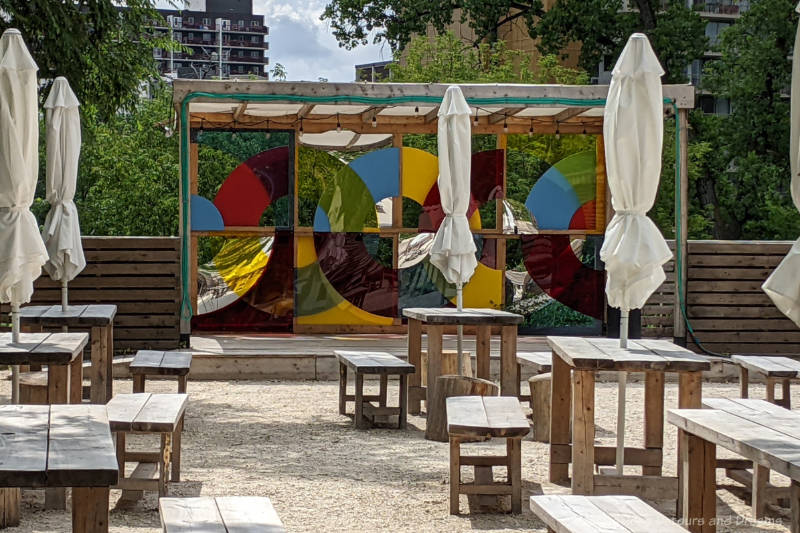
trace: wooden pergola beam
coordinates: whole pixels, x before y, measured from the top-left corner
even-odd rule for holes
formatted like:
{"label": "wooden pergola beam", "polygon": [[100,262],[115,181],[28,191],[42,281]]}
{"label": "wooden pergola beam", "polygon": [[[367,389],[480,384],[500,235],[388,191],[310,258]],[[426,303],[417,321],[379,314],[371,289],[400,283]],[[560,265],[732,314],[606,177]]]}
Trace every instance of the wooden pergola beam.
{"label": "wooden pergola beam", "polygon": [[496,112],[489,116],[488,120],[490,124],[494,124],[506,121],[517,113],[524,110],[524,107],[516,107],[512,108],[505,108],[498,112]]}
{"label": "wooden pergola beam", "polygon": [[440,107],[441,106],[435,106],[433,109],[424,115],[424,121],[426,124],[434,121],[438,119],[438,114]]}
{"label": "wooden pergola beam", "polygon": [[248,102],[244,102],[240,104],[239,105],[235,111],[234,110],[233,117],[234,121],[237,121],[241,119],[241,118],[244,114],[248,106]]}
{"label": "wooden pergola beam", "polygon": [[552,119],[555,122],[560,122],[568,120],[585,112],[587,108],[575,107],[573,108],[567,108],[553,116]]}
{"label": "wooden pergola beam", "polygon": [[312,111],[315,106],[314,104],[306,104],[301,107],[301,108],[297,113],[297,118],[303,118],[308,115]]}

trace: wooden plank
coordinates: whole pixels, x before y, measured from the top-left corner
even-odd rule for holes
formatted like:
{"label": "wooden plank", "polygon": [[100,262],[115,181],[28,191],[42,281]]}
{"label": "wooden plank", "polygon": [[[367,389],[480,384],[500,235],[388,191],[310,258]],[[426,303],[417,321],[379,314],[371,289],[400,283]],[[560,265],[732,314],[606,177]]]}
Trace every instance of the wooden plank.
{"label": "wooden plank", "polygon": [[244,496],[215,498],[217,507],[225,525],[228,533],[253,533],[257,532],[270,533],[281,533],[286,531],[279,517],[268,498],[264,497]]}
{"label": "wooden plank", "polygon": [[554,455],[555,446],[571,443],[571,407],[572,397],[571,384],[572,380],[570,368],[565,361],[554,353],[552,357],[551,388],[550,447],[549,481],[554,482],[560,482],[568,479],[569,461],[559,461]]}
{"label": "wooden plank", "polygon": [[158,372],[161,375],[176,375],[180,376],[187,375],[190,369],[192,358],[192,353],[188,352],[165,352],[163,360]]}
{"label": "wooden plank", "polygon": [[117,483],[118,473],[118,466],[105,406],[84,404],[80,405],[65,405],[51,406],[47,474],[47,485],[53,487],[94,487],[109,486]]}
{"label": "wooden plank", "polygon": [[672,533],[685,532],[685,529],[662,514],[636,496],[628,495],[616,495],[612,496],[599,496],[591,498],[592,503],[599,509],[607,514],[617,522],[625,533]]}
{"label": "wooden plank", "polygon": [[404,308],[403,316],[416,319],[428,324],[451,325],[508,325],[521,324],[524,318],[522,315],[491,309],[466,308],[460,312],[455,309],[445,308]]}
{"label": "wooden plank", "polygon": [[135,356],[129,367],[132,374],[147,373],[151,373],[158,369],[164,357],[165,352],[161,351],[147,350],[138,350]]}
{"label": "wooden plank", "polygon": [[19,343],[11,343],[11,333],[0,333],[0,364],[68,364],[82,351],[88,341],[88,335],[83,333],[39,333],[21,334]]}
{"label": "wooden plank", "polygon": [[715,254],[721,255],[726,254],[780,255],[784,257],[791,247],[792,242],[788,241],[784,242],[780,241],[736,241],[702,240],[702,241],[689,241],[690,255]]}
{"label": "wooden plank", "polygon": [[749,370],[769,377],[785,377],[790,378],[797,377],[800,370],[800,361],[785,357],[746,356],[733,354],[730,360]]}
{"label": "wooden plank", "polygon": [[392,355],[385,352],[351,351],[345,350],[334,350],[334,354],[338,360],[359,373],[380,374],[389,374],[412,373],[416,370],[414,366]]}
{"label": "wooden plank", "polygon": [[0,410],[0,487],[43,487],[46,483],[47,454],[48,444],[49,405],[1,405]]}
{"label": "wooden plank", "polygon": [[72,532],[77,533],[99,533],[108,531],[109,523],[109,487],[74,487],[72,491]]}
{"label": "wooden plank", "polygon": [[186,407],[188,394],[152,394],[137,415],[132,424],[132,431],[157,432],[167,432],[171,433],[176,430]]}
{"label": "wooden plank", "polygon": [[521,407],[519,401],[516,397],[502,396],[483,396],[481,399],[492,436],[497,437],[520,437],[528,434],[530,430],[530,424]]}
{"label": "wooden plank", "polygon": [[133,394],[118,394],[107,403],[107,413],[110,425],[112,431],[133,431],[133,422],[144,407],[151,395],[150,393],[135,393]]}
{"label": "wooden plank", "polygon": [[720,410],[734,415],[750,422],[764,426],[784,434],[791,438],[797,439],[800,444],[800,414],[791,411],[772,403],[757,399],[715,398],[708,398],[703,400],[703,407]]}
{"label": "wooden plank", "polygon": [[594,440],[595,436],[594,409],[595,377],[593,371],[582,370],[573,372],[572,428],[573,452],[572,463],[573,467],[572,482],[572,494],[584,494],[591,495],[594,490],[593,476],[594,464]]}
{"label": "wooden plank", "polygon": [[567,496],[557,495],[537,495],[530,498],[531,511],[547,525],[549,529],[558,533],[597,533],[598,529],[597,524],[592,521],[592,516],[597,515],[597,519],[603,521],[604,531],[614,532],[619,530],[618,524],[605,514],[591,509],[587,509],[587,503],[579,503],[579,499],[588,501],[587,497],[580,495],[571,495]]}
{"label": "wooden plank", "polygon": [[200,531],[204,533],[227,533],[216,503],[214,499],[209,497],[193,497],[189,498],[159,498],[159,510],[162,527],[165,533],[194,533]]}
{"label": "wooden plank", "polygon": [[532,369],[534,373],[546,373],[551,371],[552,365],[552,352],[546,351],[548,352],[517,352],[516,357],[518,363]]}

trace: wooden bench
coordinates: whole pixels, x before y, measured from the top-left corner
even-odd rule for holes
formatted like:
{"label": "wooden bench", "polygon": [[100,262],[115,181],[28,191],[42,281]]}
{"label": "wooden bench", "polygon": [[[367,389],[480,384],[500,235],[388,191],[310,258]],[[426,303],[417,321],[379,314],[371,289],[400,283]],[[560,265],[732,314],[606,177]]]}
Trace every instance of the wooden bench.
{"label": "wooden bench", "polygon": [[635,496],[593,496],[571,495],[541,495],[530,497],[530,508],[537,517],[545,523],[549,532],[568,533],[578,533],[595,532],[612,533],[616,532],[623,533],[650,531],[660,533],[679,533],[688,531]]}
{"label": "wooden bench", "polygon": [[[117,395],[107,405],[108,416],[111,430],[116,433],[116,450],[120,476],[119,484],[114,488],[123,489],[123,499],[140,499],[144,490],[158,491],[160,497],[168,494],[168,481],[180,481],[181,434],[188,395],[184,394],[164,394],[136,393]],[[161,434],[161,443],[159,452],[134,452],[126,450],[126,433]],[[138,463],[131,475],[126,477],[125,468],[127,462],[134,462]],[[172,476],[168,470],[171,464]]]}
{"label": "wooden bench", "polygon": [[[354,420],[354,427],[359,428],[366,427],[365,421],[366,417],[371,417],[374,425],[374,416],[398,416],[398,428],[402,429],[406,427],[407,417],[407,397],[408,387],[407,380],[408,374],[415,373],[415,367],[398,358],[383,352],[372,352],[335,350],[334,353],[340,365],[339,410],[340,414],[346,415],[346,402],[353,401],[355,405]],[[389,375],[399,375],[399,407],[387,407],[387,392]],[[380,375],[380,386],[378,395],[364,395],[363,390],[364,376],[369,374]],[[348,367],[355,372],[355,395],[347,395],[347,371]],[[372,401],[378,401],[378,406],[374,405]]]}
{"label": "wooden bench", "polygon": [[[800,374],[800,361],[786,357],[751,355],[732,355],[730,360],[739,366],[740,374],[740,398],[749,398],[749,373],[753,372],[764,376],[766,383],[766,400],[789,409],[791,408],[790,391],[790,383],[792,379],[797,379]],[[775,399],[775,386],[779,382],[782,386],[782,398]]]}
{"label": "wooden bench", "polygon": [[223,497],[160,498],[159,509],[163,533],[188,533],[192,532],[215,533],[282,533],[286,531],[269,499],[265,497],[233,496]]}
{"label": "wooden bench", "polygon": [[759,516],[763,507],[763,488],[766,484],[769,468],[791,479],[790,494],[791,517],[790,532],[800,532],[800,468],[797,461],[800,456],[800,415],[763,400],[739,399],[704,399],[707,409],[678,409],[668,411],[667,420],[681,430],[679,468],[682,472],[679,499],[680,518],[690,531],[703,533],[715,531],[716,513],[716,447],[721,446],[753,462],[755,467],[752,498],[754,515]]}
{"label": "wooden bench", "polygon": [[[494,495],[511,494],[511,512],[521,513],[521,440],[530,430],[529,424],[516,397],[488,396],[461,396],[447,398],[446,404],[447,416],[447,428],[450,441],[450,514],[459,514],[459,494]],[[461,456],[461,441],[482,438],[506,438],[506,454],[501,456]],[[480,467],[505,466],[507,470],[507,482],[493,482],[491,476],[482,476],[477,472]],[[475,483],[461,483],[461,465],[475,466]]]}
{"label": "wooden bench", "polygon": [[171,352],[147,350],[139,350],[129,367],[130,372],[133,377],[133,393],[140,393],[145,392],[145,381],[148,376],[176,376],[178,381],[178,393],[186,393],[188,376],[192,359],[192,354],[187,352]]}

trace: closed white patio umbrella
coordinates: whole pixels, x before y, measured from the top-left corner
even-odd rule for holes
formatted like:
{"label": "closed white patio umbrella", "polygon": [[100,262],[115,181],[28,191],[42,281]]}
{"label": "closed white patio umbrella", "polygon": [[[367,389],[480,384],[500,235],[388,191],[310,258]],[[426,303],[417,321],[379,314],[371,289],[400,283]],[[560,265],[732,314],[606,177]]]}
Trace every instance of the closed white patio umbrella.
{"label": "closed white patio umbrella", "polygon": [[[30,301],[33,291],[33,282],[41,273],[41,268],[47,260],[47,253],[39,234],[37,221],[29,209],[34,198],[38,172],[38,143],[37,66],[27,49],[18,29],[7,29],[0,38],[0,302],[10,302],[12,310],[12,342],[19,342],[19,305]],[[18,398],[18,367],[13,367],[12,372],[12,401],[16,402]]]}
{"label": "closed white patio umbrella", "polygon": [[[800,238],[794,244],[787,255],[769,277],[761,287],[772,300],[778,309],[800,327],[800,280],[797,275],[800,271]],[[791,101],[790,121],[790,144],[789,149],[791,173],[791,193],[794,204],[800,211],[800,33],[800,23],[797,30],[792,61]],[[800,4],[798,4],[795,11],[800,12]]]}
{"label": "closed white patio umbrella", "polygon": [[45,103],[47,125],[46,134],[47,148],[46,189],[47,199],[51,206],[45,221],[42,235],[49,257],[44,267],[54,281],[60,281],[62,285],[62,307],[65,312],[68,306],[67,284],[79,274],[86,266],[81,239],[78,213],[74,202],[81,142],[79,103],[67,80],[63,77],[57,77]]}
{"label": "closed white patio umbrella", "polygon": [[[459,86],[452,86],[447,89],[438,113],[438,156],[439,172],[438,183],[442,207],[445,213],[445,217],[435,236],[430,255],[430,262],[440,270],[448,282],[457,285],[457,308],[460,312],[463,307],[462,290],[463,284],[469,281],[477,266],[476,249],[467,217],[470,197],[471,140],[470,110]],[[461,373],[463,354],[462,350],[463,328],[458,326],[458,368]]]}
{"label": "closed white patio umbrella", "polygon": [[[621,310],[620,347],[627,348],[629,310],[641,308],[666,277],[662,266],[673,256],[659,230],[646,214],[654,205],[660,177],[663,130],[663,97],[660,79],[664,72],[645,34],[636,33],[630,37],[613,70],[604,116],[604,134],[607,175],[615,213],[607,228],[600,256],[605,263],[607,276],[606,293],[609,305]],[[617,471],[621,476],[623,468],[626,372],[619,375],[619,395],[617,437]]]}

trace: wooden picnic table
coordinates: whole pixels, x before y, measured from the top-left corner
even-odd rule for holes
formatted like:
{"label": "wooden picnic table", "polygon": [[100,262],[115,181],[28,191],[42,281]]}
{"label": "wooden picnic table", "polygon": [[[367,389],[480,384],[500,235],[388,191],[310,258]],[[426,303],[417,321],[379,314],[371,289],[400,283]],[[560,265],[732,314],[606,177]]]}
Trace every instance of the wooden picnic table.
{"label": "wooden picnic table", "polygon": [[710,409],[670,409],[666,419],[681,430],[681,449],[679,466],[683,472],[680,494],[683,524],[693,533],[708,533],[716,531],[716,446],[721,446],[756,463],[754,474],[753,505],[759,505],[762,499],[760,487],[766,483],[765,470],[772,469],[790,478],[791,533],[800,533],[800,414],[785,409],[763,400],[739,399],[714,399],[703,401]]}
{"label": "wooden picnic table", "polygon": [[91,338],[91,403],[104,404],[113,397],[113,378],[112,374],[113,352],[113,324],[118,307],[114,305],[70,305],[65,312],[60,305],[48,306],[27,306],[20,309],[20,323],[30,329],[53,328],[58,327],[90,329]]}
{"label": "wooden picnic table", "polygon": [[118,472],[116,457],[105,406],[83,404],[79,405],[0,405],[0,434],[3,438],[0,450],[0,495],[0,519],[6,520],[0,527],[19,525],[19,487],[72,487],[72,532],[108,532],[109,487],[117,482]]}
{"label": "wooden picnic table", "polygon": [[[574,494],[631,494],[653,499],[667,499],[676,495],[677,479],[662,477],[663,455],[665,373],[679,373],[679,407],[701,407],[701,372],[710,369],[710,362],[705,358],[667,341],[659,340],[629,340],[627,349],[619,348],[619,339],[548,336],[547,341],[553,351],[550,444],[550,481],[555,482],[567,480],[569,465],[572,461],[572,490]],[[644,409],[644,448],[626,447],[624,451],[625,465],[642,465],[642,475],[594,475],[594,465],[614,465],[616,457],[616,447],[595,446],[595,374],[599,371],[645,372]]]}
{"label": "wooden picnic table", "polygon": [[[414,365],[418,371],[409,377],[409,412],[417,415],[420,411],[420,402],[424,399],[428,408],[432,403],[434,387],[438,376],[442,375],[441,360],[443,331],[445,326],[476,326],[476,374],[478,378],[490,380],[490,346],[492,327],[499,327],[501,332],[500,383],[500,394],[506,396],[519,396],[520,380],[516,361],[517,339],[517,327],[524,320],[524,316],[499,310],[469,308],[459,311],[453,308],[405,308],[402,313],[408,320],[408,362]],[[428,354],[427,387],[421,386],[421,367],[422,331],[423,325],[427,325],[427,350]]]}
{"label": "wooden picnic table", "polygon": [[24,333],[20,335],[20,342],[12,343],[11,333],[1,333],[0,338],[0,365],[48,365],[48,404],[80,403],[82,392],[82,353],[89,340],[87,333]]}
{"label": "wooden picnic table", "polygon": [[[740,370],[740,392],[741,398],[749,398],[749,372],[763,375],[766,383],[766,400],[789,409],[791,408],[790,389],[790,383],[792,379],[797,379],[800,375],[800,361],[786,357],[759,355],[735,355],[731,355],[731,361],[737,364]],[[779,400],[775,398],[775,386],[778,382],[782,384],[782,396]]]}

